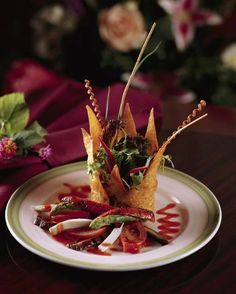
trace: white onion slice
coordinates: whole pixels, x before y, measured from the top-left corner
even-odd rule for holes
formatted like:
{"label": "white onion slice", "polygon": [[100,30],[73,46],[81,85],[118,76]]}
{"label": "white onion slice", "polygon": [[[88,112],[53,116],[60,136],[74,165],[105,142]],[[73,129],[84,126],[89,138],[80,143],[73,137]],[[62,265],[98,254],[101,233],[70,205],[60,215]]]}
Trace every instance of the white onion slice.
{"label": "white onion slice", "polygon": [[120,235],[122,231],[124,223],[122,223],[122,225],[118,228],[114,228],[110,234],[108,236],[98,247],[99,250],[103,252],[107,250],[118,238]]}
{"label": "white onion slice", "polygon": [[81,219],[77,218],[79,219],[72,219],[66,220],[55,225],[50,228],[49,229],[50,234],[53,235],[57,235],[57,234],[69,229],[79,228],[88,226],[91,222],[93,220],[89,219]]}

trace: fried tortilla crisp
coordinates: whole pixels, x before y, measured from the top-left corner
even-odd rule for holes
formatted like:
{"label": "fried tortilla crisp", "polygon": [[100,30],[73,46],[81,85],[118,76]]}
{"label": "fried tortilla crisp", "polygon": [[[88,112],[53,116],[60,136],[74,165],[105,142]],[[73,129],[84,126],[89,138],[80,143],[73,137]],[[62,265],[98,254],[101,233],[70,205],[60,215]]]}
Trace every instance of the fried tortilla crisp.
{"label": "fried tortilla crisp", "polygon": [[[88,156],[88,166],[94,170],[90,173],[91,199],[101,203],[109,203],[115,206],[127,206],[147,209],[153,211],[155,210],[155,193],[157,189],[157,172],[160,165],[167,146],[181,131],[190,125],[206,116],[207,114],[195,119],[197,112],[200,112],[205,105],[205,101],[200,101],[197,108],[188,117],[166,141],[158,149],[158,144],[154,118],[154,113],[153,108],[150,113],[145,137],[140,136],[136,131],[135,123],[128,104],[126,104],[124,112],[124,121],[121,117],[121,124],[113,124],[118,125],[119,129],[111,130],[106,133],[113,138],[104,138],[103,127],[96,117],[96,115],[90,107],[87,107],[91,133],[90,136],[83,128],[82,131],[84,143]],[[125,164],[129,159],[133,152],[134,157],[140,156],[142,162],[143,157],[147,158],[146,163],[140,166],[140,164],[128,170]],[[125,154],[124,161],[120,160],[120,154]],[[101,144],[103,140],[107,142],[107,146],[105,143]],[[109,142],[113,145],[109,148]],[[147,149],[143,148],[147,143]],[[96,131],[92,128],[97,126]],[[139,155],[137,146],[139,146]]]}
{"label": "fried tortilla crisp", "polygon": [[[147,153],[154,157],[150,165],[146,171],[142,182],[134,187],[127,189],[122,178],[117,164],[114,165],[110,173],[108,181],[103,185],[100,178],[100,174],[99,170],[90,174],[91,196],[92,200],[103,203],[107,203],[112,202],[122,206],[138,207],[148,209],[154,211],[154,194],[157,188],[157,181],[156,176],[158,167],[165,149],[161,147],[157,153],[158,144],[154,119],[154,112],[152,108],[148,121],[148,125],[145,137],[149,141]],[[96,161],[97,151],[101,146],[98,139],[102,137],[102,127],[93,111],[90,107],[86,107],[90,125],[90,135],[82,128],[82,132],[84,143],[88,155],[88,159],[87,161],[89,166]],[[128,103],[127,103],[121,120],[124,125],[123,129],[119,131],[119,135],[116,139],[117,143],[125,136],[135,137],[137,134],[135,123]]]}
{"label": "fried tortilla crisp", "polygon": [[90,129],[90,134],[92,141],[94,153],[95,152],[98,150],[100,144],[99,139],[100,134],[101,136],[102,129],[101,125],[95,114],[92,109],[88,106],[86,106],[88,118]]}
{"label": "fried tortilla crisp", "polygon": [[149,117],[148,124],[146,132],[145,138],[147,138],[150,144],[148,148],[148,153],[150,154],[154,154],[158,149],[158,143],[156,131],[155,124],[154,114],[154,110],[152,107]]}

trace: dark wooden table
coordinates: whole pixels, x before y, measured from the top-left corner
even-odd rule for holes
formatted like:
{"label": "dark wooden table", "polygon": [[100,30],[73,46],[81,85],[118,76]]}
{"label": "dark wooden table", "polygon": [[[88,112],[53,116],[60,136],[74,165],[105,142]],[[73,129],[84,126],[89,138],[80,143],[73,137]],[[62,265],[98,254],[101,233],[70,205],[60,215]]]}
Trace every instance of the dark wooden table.
{"label": "dark wooden table", "polygon": [[[100,272],[83,270],[56,264],[39,257],[29,252],[16,242],[6,228],[3,211],[1,215],[0,260],[0,293],[85,293],[89,294],[106,293],[208,293],[236,293],[236,280],[235,276],[236,268],[236,236],[235,232],[236,220],[236,109],[212,106],[208,106],[207,110],[210,116],[177,137],[168,149],[168,153],[172,154],[176,169],[182,170],[201,181],[210,188],[219,200],[223,214],[223,219],[220,229],[214,238],[203,248],[189,257],[168,265],[147,270],[126,272]],[[177,105],[173,103],[164,103],[164,122],[159,137],[163,140],[182,121],[193,107],[188,105]]]}

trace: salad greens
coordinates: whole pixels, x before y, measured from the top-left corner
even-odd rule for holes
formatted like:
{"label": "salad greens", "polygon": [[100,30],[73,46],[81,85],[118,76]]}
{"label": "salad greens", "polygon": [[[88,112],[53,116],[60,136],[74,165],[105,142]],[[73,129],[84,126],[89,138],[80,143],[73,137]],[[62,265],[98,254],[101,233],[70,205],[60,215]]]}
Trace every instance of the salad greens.
{"label": "salad greens", "polygon": [[149,143],[147,139],[140,135],[133,137],[126,135],[119,142],[110,148],[107,146],[103,147],[105,143],[99,148],[95,161],[89,165],[89,173],[99,170],[102,182],[104,183],[108,182],[110,176],[110,172],[113,166],[111,164],[111,156],[118,167],[123,181],[127,188],[139,185],[143,179],[145,171],[149,164],[152,158],[147,152],[147,150]]}

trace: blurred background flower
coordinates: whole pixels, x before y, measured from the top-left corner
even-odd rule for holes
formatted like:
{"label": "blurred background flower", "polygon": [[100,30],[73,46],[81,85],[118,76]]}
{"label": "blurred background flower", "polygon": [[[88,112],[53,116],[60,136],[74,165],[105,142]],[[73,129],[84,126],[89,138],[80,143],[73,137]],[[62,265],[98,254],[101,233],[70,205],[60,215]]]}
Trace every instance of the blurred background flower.
{"label": "blurred background flower", "polygon": [[5,72],[14,59],[31,58],[64,76],[82,81],[86,78],[90,79],[93,85],[106,86],[118,81],[126,81],[131,71],[145,36],[154,21],[157,21],[157,28],[146,51],[149,54],[161,40],[161,45],[143,65],[133,82],[133,86],[152,93],[160,95],[163,100],[172,99],[185,103],[203,98],[212,103],[236,106],[236,30],[236,0],[205,1],[201,0],[101,0],[23,0],[15,3],[16,16],[9,6],[12,15],[9,19],[9,12],[4,18],[8,32],[3,32],[7,41],[3,47],[6,51],[0,57],[7,56],[1,63],[0,72],[2,80]]}
{"label": "blurred background flower", "polygon": [[63,50],[62,45],[63,41],[63,37],[72,32],[75,28],[77,22],[77,18],[74,12],[69,10],[65,10],[63,6],[58,4],[54,4],[50,5],[47,5],[38,11],[34,16],[30,22],[30,26],[31,26],[33,30],[32,41],[32,48],[37,56],[42,57],[40,58],[51,60],[55,62],[58,60],[60,64],[60,59],[63,55]]}
{"label": "blurred background flower", "polygon": [[188,45],[193,41],[195,33],[195,27],[199,26],[210,25],[219,25],[222,21],[221,17],[217,14],[210,11],[199,8],[199,0],[181,0],[177,1],[171,0],[160,0],[158,3],[167,13],[171,15],[172,28],[172,32],[174,36],[177,48],[180,50],[185,50]]}
{"label": "blurred background flower", "polygon": [[142,44],[146,36],[145,25],[143,17],[138,8],[137,3],[133,2],[128,2],[123,4],[117,4],[109,8],[103,9],[99,12],[98,17],[98,28],[101,39],[109,46],[114,49],[123,52],[127,52],[133,49],[138,49]]}
{"label": "blurred background flower", "polygon": [[232,44],[225,48],[221,55],[222,61],[225,67],[232,70],[236,71],[236,43],[232,43]]}

